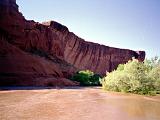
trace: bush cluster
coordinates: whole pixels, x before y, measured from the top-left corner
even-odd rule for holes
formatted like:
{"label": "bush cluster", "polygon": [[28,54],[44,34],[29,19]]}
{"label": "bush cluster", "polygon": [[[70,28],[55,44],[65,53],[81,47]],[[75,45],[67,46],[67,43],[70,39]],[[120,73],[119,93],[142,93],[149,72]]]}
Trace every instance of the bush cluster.
{"label": "bush cluster", "polygon": [[72,76],[71,80],[80,82],[80,85],[85,86],[95,86],[100,85],[100,82],[101,76],[97,74],[93,74],[95,73],[89,70],[83,70],[78,72]]}
{"label": "bush cluster", "polygon": [[101,80],[102,88],[106,90],[113,91],[130,93],[154,95],[160,91],[160,67],[159,60],[157,59],[146,60],[145,62],[139,62],[138,60],[134,59],[129,61],[125,64],[120,64],[117,69],[110,73],[109,73]]}

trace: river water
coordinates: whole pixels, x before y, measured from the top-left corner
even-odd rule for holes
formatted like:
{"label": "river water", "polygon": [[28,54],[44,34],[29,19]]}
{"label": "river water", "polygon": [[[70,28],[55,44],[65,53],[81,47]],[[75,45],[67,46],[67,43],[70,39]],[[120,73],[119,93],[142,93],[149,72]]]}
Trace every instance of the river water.
{"label": "river water", "polygon": [[53,89],[41,89],[35,90],[37,89],[29,90],[11,90],[7,91],[7,90],[0,91],[0,120],[57,120],[160,120],[160,96],[152,96],[154,97],[136,95],[132,94],[127,94],[111,92],[106,92],[98,88],[94,87],[89,88],[81,87],[83,88]]}

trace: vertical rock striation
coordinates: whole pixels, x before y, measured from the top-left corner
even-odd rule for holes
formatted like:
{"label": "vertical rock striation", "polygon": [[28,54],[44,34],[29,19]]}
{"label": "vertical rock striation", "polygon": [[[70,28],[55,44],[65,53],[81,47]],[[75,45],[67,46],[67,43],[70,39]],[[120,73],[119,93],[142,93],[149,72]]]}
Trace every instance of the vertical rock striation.
{"label": "vertical rock striation", "polygon": [[[40,73],[45,74],[47,76],[51,74],[55,77],[68,77],[78,70],[84,69],[88,69],[93,71],[96,73],[103,75],[108,71],[115,70],[119,63],[124,63],[131,59],[134,57],[139,60],[143,61],[145,57],[145,51],[135,51],[124,49],[115,48],[98,44],[97,43],[87,42],[77,36],[73,33],[69,31],[67,27],[57,22],[53,21],[45,22],[41,23],[35,22],[32,20],[26,20],[23,16],[18,9],[18,5],[16,4],[16,0],[0,0],[0,43],[1,47],[0,52],[0,64],[4,66],[0,68],[0,74],[6,71],[13,73],[19,69],[20,72],[23,67],[23,73],[28,72],[33,73],[37,75]],[[21,64],[16,62],[22,61],[28,64]],[[28,71],[24,69],[26,69],[33,68],[33,69]],[[12,66],[13,69],[10,69],[8,65]],[[20,53],[21,57],[16,56]],[[18,71],[16,74],[20,74]],[[31,71],[34,69],[36,71]]]}
{"label": "vertical rock striation", "polygon": [[109,72],[115,69],[116,69],[119,64],[125,63],[133,57],[141,61],[143,61],[145,57],[145,52],[143,51],[138,51],[138,52],[130,50],[124,49],[115,48],[102,45],[85,41],[80,38],[79,38],[72,33],[70,33],[71,38],[70,36],[68,39],[64,53],[64,57],[66,61],[74,65],[78,68],[83,69],[89,69],[99,74],[104,75],[106,72],[107,71]]}

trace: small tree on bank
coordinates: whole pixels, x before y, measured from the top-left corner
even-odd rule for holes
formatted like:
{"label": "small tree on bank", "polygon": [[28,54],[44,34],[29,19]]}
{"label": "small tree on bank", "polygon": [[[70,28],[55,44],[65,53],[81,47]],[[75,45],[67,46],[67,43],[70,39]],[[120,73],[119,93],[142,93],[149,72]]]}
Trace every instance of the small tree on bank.
{"label": "small tree on bank", "polygon": [[80,82],[80,85],[85,86],[94,86],[92,85],[96,86],[101,84],[100,83],[101,76],[97,74],[94,74],[92,71],[88,70],[84,70],[80,71],[73,75],[71,79],[72,80]]}

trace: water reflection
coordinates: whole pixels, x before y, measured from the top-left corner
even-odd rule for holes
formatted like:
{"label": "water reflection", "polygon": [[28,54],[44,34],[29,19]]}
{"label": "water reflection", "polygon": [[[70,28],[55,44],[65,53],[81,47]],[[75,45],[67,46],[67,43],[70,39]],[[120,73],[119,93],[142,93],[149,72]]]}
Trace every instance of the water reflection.
{"label": "water reflection", "polygon": [[[106,97],[102,99],[98,99],[97,101],[99,105],[102,104],[100,105],[104,107],[101,107],[109,117],[110,120],[113,120],[117,118],[119,120],[129,120],[127,119],[134,120],[160,120],[160,102],[158,100],[150,99],[150,97],[146,97],[133,95],[125,96],[120,94],[118,95],[113,95],[109,93],[108,97]],[[112,113],[113,116],[114,115],[119,116],[117,117],[108,115]],[[147,98],[149,99],[146,99]],[[108,111],[109,110],[111,111]]]}

